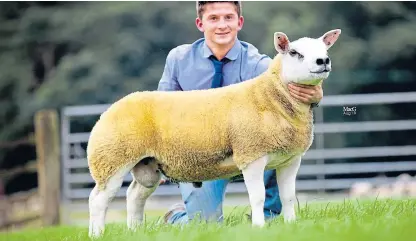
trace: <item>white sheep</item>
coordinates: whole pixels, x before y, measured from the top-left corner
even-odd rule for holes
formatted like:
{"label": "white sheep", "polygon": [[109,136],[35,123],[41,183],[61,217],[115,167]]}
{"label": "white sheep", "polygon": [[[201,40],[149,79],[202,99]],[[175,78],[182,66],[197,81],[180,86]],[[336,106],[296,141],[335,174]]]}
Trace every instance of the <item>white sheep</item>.
{"label": "white sheep", "polygon": [[407,188],[407,190],[409,197],[416,197],[416,174],[413,179],[409,181]]}
{"label": "white sheep", "polygon": [[350,197],[355,198],[368,197],[371,195],[372,195],[373,186],[371,183],[367,182],[357,182],[352,185],[350,191]]}
{"label": "white sheep", "polygon": [[91,174],[96,184],[90,195],[89,202],[90,216],[89,237],[98,237],[104,232],[107,206],[121,186],[125,175],[130,171],[134,179],[127,190],[127,224],[129,229],[134,229],[142,222],[146,200],[158,186],[161,173],[175,181],[199,183],[208,180],[228,178],[242,173],[247,190],[252,211],[252,225],[262,227],[265,223],[263,211],[265,192],[263,173],[265,169],[276,169],[284,220],[288,222],[295,220],[295,180],[301,161],[301,157],[309,148],[313,140],[313,112],[309,105],[299,102],[290,96],[287,86],[289,82],[317,85],[329,76],[331,65],[327,50],[335,43],[342,31],[337,29],[327,32],[317,39],[305,37],[291,43],[285,33],[279,32],[274,33],[274,44],[278,53],[274,58],[267,71],[256,78],[237,84],[217,89],[171,92],[153,91],[135,92],[116,102],[102,114],[91,132],[87,150],[88,161]]}

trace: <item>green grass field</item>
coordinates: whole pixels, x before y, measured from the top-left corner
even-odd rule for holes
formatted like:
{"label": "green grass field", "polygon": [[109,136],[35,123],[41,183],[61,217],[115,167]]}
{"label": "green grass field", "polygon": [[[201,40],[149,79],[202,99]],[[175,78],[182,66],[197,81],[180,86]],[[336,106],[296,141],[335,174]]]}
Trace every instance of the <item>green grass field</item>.
{"label": "green grass field", "polygon": [[[218,240],[230,241],[235,240],[242,241],[258,239],[263,240],[294,240],[298,241],[302,240],[309,241],[313,240],[326,241],[339,241],[343,240],[354,241],[362,240],[369,241],[392,240],[390,241],[416,240],[416,200],[382,200],[360,201],[350,201],[304,205],[297,209],[298,221],[292,224],[284,224],[282,216],[268,223],[263,229],[257,228],[252,228],[245,214],[249,212],[249,208],[240,208],[226,211],[224,224],[209,223],[192,223],[182,227],[169,225],[162,225],[157,223],[156,216],[147,217],[147,221],[140,230],[133,232],[128,231],[124,222],[107,224],[105,235],[99,240],[118,240],[129,241],[150,240],[154,241],[185,240],[211,241]],[[39,229],[30,229],[8,233],[0,233],[0,241],[11,241],[44,241],[48,240],[59,241],[81,241],[88,240],[88,227],[80,227],[62,226]]]}

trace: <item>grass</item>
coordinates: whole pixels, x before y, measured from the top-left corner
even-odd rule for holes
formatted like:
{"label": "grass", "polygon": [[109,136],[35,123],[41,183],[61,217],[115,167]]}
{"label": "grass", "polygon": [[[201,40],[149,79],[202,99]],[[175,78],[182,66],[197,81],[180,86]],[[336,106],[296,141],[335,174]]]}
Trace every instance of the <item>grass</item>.
{"label": "grass", "polygon": [[[137,232],[131,232],[126,229],[125,223],[115,223],[107,224],[105,235],[98,240],[118,240],[129,241],[150,240],[154,241],[183,240],[196,240],[200,241],[223,240],[228,241],[235,240],[242,241],[258,239],[263,240],[276,240],[283,241],[287,240],[306,241],[316,240],[323,241],[340,241],[344,240],[353,241],[389,240],[393,241],[412,240],[416,237],[416,200],[388,200],[350,201],[304,205],[297,209],[298,221],[292,224],[284,224],[282,216],[270,222],[263,229],[257,228],[252,228],[250,223],[245,214],[249,212],[249,208],[238,208],[227,212],[223,224],[212,223],[208,224],[195,222],[184,226],[161,225],[157,223],[156,216],[148,217],[148,221]],[[61,226],[36,229],[29,229],[7,233],[0,233],[0,241],[16,241],[35,240],[44,241],[48,240],[59,241],[88,241],[88,227],[81,227]]]}

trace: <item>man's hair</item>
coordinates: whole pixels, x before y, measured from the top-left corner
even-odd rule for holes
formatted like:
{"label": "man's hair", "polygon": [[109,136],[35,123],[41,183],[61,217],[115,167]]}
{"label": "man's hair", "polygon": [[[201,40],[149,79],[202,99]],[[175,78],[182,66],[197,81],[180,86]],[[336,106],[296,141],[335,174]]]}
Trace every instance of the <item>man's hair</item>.
{"label": "man's hair", "polygon": [[240,17],[242,13],[242,10],[241,1],[196,1],[196,7],[197,15],[201,20],[205,9],[205,5],[207,4],[219,2],[221,3],[225,2],[232,3],[235,5],[238,17]]}

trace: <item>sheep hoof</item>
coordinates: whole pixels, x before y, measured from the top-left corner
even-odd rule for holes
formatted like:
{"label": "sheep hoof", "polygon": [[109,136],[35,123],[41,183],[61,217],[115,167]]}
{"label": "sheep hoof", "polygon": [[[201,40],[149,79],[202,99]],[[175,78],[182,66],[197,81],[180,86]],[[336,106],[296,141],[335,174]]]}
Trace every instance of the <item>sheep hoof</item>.
{"label": "sheep hoof", "polygon": [[261,220],[257,221],[252,221],[252,227],[255,228],[263,228],[265,226],[265,222],[264,220]]}
{"label": "sheep hoof", "polygon": [[202,182],[193,182],[192,185],[193,183],[193,187],[197,188],[201,188],[202,186]]}
{"label": "sheep hoof", "polygon": [[102,222],[92,221],[89,226],[89,235],[90,239],[97,239],[103,236],[105,229],[102,224]]}

